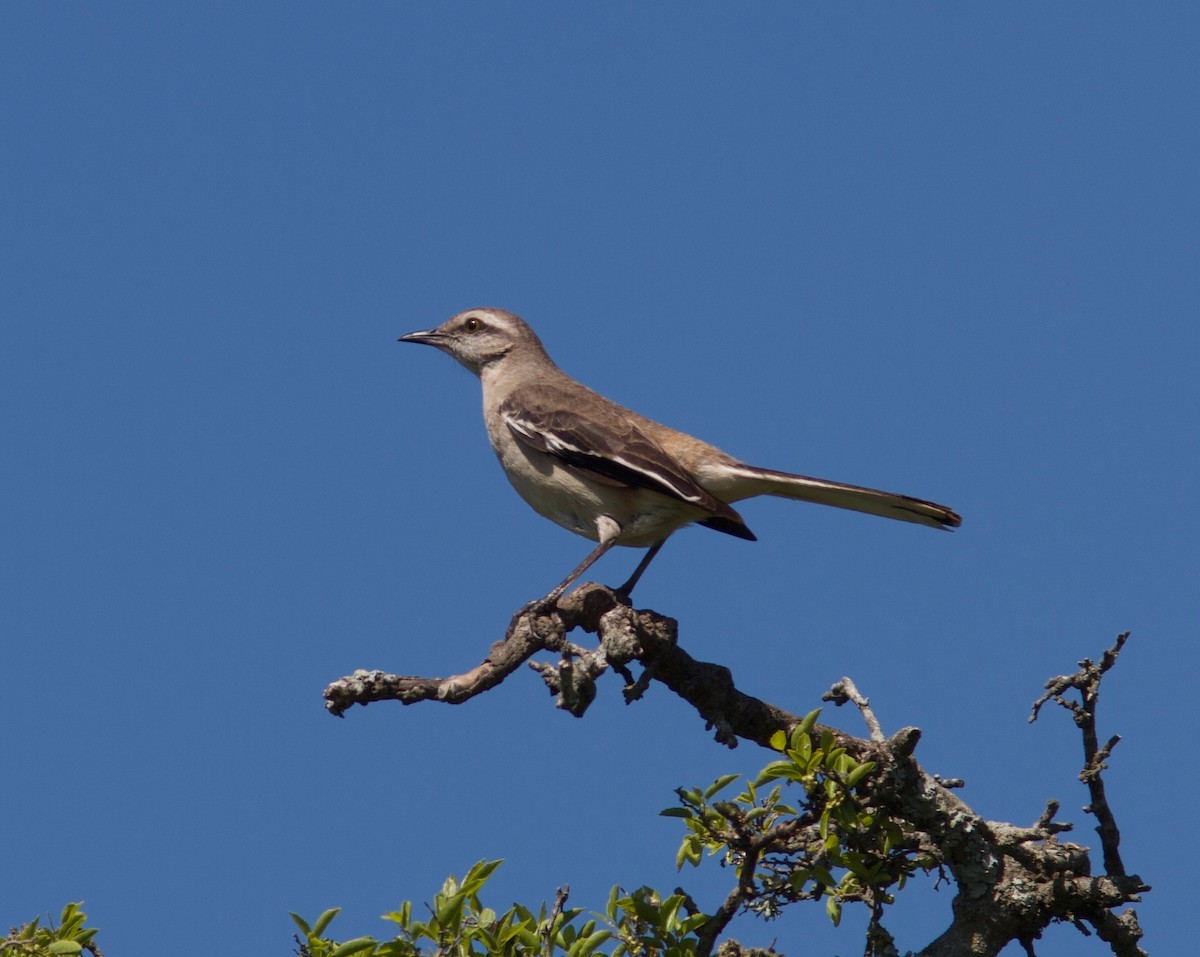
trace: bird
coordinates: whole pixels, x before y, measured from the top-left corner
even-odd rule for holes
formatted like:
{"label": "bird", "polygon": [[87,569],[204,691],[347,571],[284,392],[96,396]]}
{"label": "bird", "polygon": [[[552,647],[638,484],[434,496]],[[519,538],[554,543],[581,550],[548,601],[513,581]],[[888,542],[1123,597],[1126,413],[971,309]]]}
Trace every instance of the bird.
{"label": "bird", "polygon": [[769,495],[828,505],[940,529],[960,527],[961,517],[948,507],[909,496],[750,465],[705,442],[627,409],[570,377],[553,362],[534,330],[519,315],[487,306],[458,313],[438,327],[404,334],[397,341],[431,346],[451,356],[478,377],[482,385],[483,413],[489,441],[511,485],[536,512],[566,529],[598,543],[555,589],[533,605],[552,606],[585,571],[615,545],[648,549],[627,582],[614,591],[626,599],[669,537],[681,527],[694,523],[748,541],[757,539],[732,503],[756,496]]}

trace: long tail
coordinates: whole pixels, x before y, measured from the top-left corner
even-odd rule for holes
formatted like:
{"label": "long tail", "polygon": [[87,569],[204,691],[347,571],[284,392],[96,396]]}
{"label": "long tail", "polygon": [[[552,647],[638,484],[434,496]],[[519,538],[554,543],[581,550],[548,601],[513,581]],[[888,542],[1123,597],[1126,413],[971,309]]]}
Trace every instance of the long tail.
{"label": "long tail", "polygon": [[732,496],[722,495],[728,502],[765,494],[818,503],[942,529],[957,527],[961,524],[960,516],[945,506],[904,495],[739,464]]}

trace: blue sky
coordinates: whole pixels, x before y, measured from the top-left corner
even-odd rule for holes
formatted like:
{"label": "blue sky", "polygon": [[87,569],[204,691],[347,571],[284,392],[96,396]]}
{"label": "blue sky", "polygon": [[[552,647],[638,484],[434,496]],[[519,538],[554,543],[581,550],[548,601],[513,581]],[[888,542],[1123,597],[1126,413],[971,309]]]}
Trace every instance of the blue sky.
{"label": "blue sky", "polygon": [[[869,695],[886,730],[920,725],[925,766],[968,781],[963,797],[988,818],[1032,823],[1052,796],[1090,844],[1077,738],[1065,714],[1024,721],[1043,681],[1134,631],[1102,700],[1102,733],[1122,733],[1108,779],[1129,866],[1156,887],[1140,910],[1152,952],[1190,941],[1193,767],[1179,753],[1196,722],[1200,239],[1200,14],[1194,4],[755,4],[6,4],[0,12],[0,428],[6,453],[0,461],[0,925],[83,899],[107,954],[198,953],[287,953],[289,912],[344,906],[340,936],[385,932],[377,916],[484,858],[504,857],[489,902],[540,901],[569,881],[575,905],[599,908],[611,884],[684,886],[715,905],[724,872],[673,873],[677,823],[656,816],[676,787],[761,767],[767,755],[715,746],[694,714],[660,691],[627,709],[612,678],[582,722],[555,711],[532,672],[461,708],[374,706],[336,722],[322,711],[321,688],[356,667],[441,675],[475,665],[518,605],[553,586],[590,546],[532,514],[505,483],[482,434],[477,382],[447,359],[394,341],[472,305],[498,305],[526,316],[561,366],[614,398],[758,464],[914,494],[955,506],[965,523],[955,535],[777,500],[744,504],[757,544],[692,528],[673,539],[639,588],[638,603],[677,617],[689,652],[730,665],[742,689],[802,714],[844,673]],[[834,933],[815,907],[741,937],[793,953],[856,953],[855,922]],[[919,947],[947,921],[950,896],[903,897],[893,924],[903,947]],[[1060,956],[1103,951],[1070,928],[1054,929],[1044,946]],[[623,549],[597,566],[598,579],[621,582],[638,556]]]}

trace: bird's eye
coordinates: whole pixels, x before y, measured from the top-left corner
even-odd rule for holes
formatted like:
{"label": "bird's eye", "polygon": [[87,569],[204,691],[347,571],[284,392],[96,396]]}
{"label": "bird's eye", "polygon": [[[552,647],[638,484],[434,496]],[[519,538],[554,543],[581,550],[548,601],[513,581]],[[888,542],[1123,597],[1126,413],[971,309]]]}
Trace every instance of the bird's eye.
{"label": "bird's eye", "polygon": [[464,326],[465,331],[473,333],[479,331],[482,327],[482,322],[478,318],[470,317],[465,321]]}

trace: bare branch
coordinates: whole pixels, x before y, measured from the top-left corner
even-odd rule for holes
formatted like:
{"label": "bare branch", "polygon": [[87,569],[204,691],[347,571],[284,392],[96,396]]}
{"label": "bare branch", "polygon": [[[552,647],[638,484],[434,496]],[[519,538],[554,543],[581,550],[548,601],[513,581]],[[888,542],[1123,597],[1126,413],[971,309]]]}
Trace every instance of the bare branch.
{"label": "bare branch", "polygon": [[563,913],[564,906],[569,896],[570,890],[569,885],[565,885],[557,889],[554,903],[550,912],[541,929],[543,948],[543,957],[553,957],[555,949],[554,932],[556,923]]}
{"label": "bare branch", "polygon": [[822,696],[822,700],[831,701],[836,705],[840,706],[848,702],[854,703],[859,710],[868,728],[872,742],[882,743],[886,740],[879,723],[869,705],[869,700],[861,695],[854,683],[849,677],[843,677],[840,681],[834,684],[831,689]]}
{"label": "bare branch", "polygon": [[[1105,650],[1098,665],[1089,658],[1079,662],[1080,670],[1073,674],[1056,676],[1045,683],[1046,691],[1034,704],[1030,720],[1036,720],[1041,706],[1051,700],[1070,711],[1082,734],[1084,753],[1084,765],[1079,778],[1088,787],[1090,800],[1085,810],[1094,815],[1098,822],[1096,830],[1100,837],[1106,873],[1115,878],[1125,877],[1126,873],[1119,851],[1120,835],[1114,816],[1108,803],[1102,774],[1109,756],[1120,738],[1114,734],[1102,748],[1097,741],[1096,714],[1102,678],[1114,665],[1130,633],[1126,632],[1117,636],[1113,646]],[[1066,693],[1073,690],[1079,694],[1079,701],[1066,698]]]}
{"label": "bare branch", "polygon": [[566,629],[557,615],[523,611],[515,615],[504,638],[492,645],[488,655],[479,665],[467,672],[447,678],[432,678],[396,675],[376,670],[359,670],[330,684],[325,691],[326,707],[331,714],[340,717],[355,704],[365,705],[375,701],[396,700],[407,705],[428,700],[459,704],[498,685],[538,651],[562,649]]}
{"label": "bare branch", "polygon": [[707,957],[712,953],[717,937],[737,914],[744,902],[752,896],[754,889],[754,876],[762,846],[752,845],[745,850],[738,880],[716,911],[697,932],[697,953],[703,957]]}

